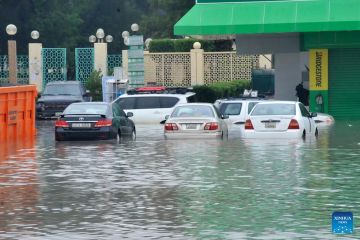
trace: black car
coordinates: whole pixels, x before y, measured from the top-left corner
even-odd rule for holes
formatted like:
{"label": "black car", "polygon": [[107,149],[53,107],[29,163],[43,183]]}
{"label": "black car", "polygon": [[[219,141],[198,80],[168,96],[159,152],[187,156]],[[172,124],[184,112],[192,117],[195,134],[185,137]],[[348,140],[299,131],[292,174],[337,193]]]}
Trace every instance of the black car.
{"label": "black car", "polygon": [[113,139],[120,139],[125,136],[135,140],[136,136],[136,131],[134,123],[130,118],[134,115],[130,112],[126,113],[116,104],[101,102],[85,102],[83,103],[73,103],[66,108],[63,113],[55,123],[55,141],[70,140],[80,140]]}
{"label": "black car", "polygon": [[78,81],[54,81],[47,84],[40,98],[38,99],[36,107],[36,115],[38,119],[57,118],[64,110],[69,104],[76,102],[84,102],[92,100],[88,95],[82,83]]}

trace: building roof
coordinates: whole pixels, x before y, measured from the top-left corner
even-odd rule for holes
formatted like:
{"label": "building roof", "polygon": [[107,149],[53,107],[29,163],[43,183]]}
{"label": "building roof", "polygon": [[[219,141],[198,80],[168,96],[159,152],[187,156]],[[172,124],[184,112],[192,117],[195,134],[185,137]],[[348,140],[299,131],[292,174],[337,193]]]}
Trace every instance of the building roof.
{"label": "building roof", "polygon": [[174,31],[175,35],[222,35],[245,34],[281,33],[298,32],[346,31],[351,31],[360,30],[360,7],[359,0],[286,0],[282,1],[257,1],[217,3],[198,3],[182,18],[178,21],[174,27]]}

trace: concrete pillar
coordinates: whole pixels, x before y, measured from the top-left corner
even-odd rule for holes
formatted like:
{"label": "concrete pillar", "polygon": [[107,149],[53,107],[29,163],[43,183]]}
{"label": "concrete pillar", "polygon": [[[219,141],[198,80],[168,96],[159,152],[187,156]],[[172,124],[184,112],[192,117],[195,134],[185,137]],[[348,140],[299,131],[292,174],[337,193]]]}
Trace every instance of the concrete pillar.
{"label": "concrete pillar", "polygon": [[295,88],[302,80],[302,71],[301,60],[302,58],[300,52],[295,53],[283,53],[275,54],[275,93],[274,98],[277,100],[288,100],[295,101],[297,100]]}
{"label": "concrete pillar", "polygon": [[16,41],[14,40],[9,40],[8,43],[8,54],[9,72],[9,82],[13,84],[16,84],[17,82],[17,60],[16,45]]}
{"label": "concrete pillar", "polygon": [[106,76],[107,74],[107,43],[94,43],[94,66],[95,70],[100,71],[103,76]]}
{"label": "concrete pillar", "polygon": [[37,89],[38,92],[42,92],[43,83],[42,68],[42,44],[40,43],[30,43],[29,46],[29,83],[32,84],[36,85]]}
{"label": "concrete pillar", "polygon": [[123,77],[124,79],[128,79],[128,50],[122,50],[122,63],[123,73]]}
{"label": "concrete pillar", "polygon": [[197,85],[203,85],[204,83],[204,50],[202,49],[192,49],[190,53],[191,65],[191,84],[192,86]]}

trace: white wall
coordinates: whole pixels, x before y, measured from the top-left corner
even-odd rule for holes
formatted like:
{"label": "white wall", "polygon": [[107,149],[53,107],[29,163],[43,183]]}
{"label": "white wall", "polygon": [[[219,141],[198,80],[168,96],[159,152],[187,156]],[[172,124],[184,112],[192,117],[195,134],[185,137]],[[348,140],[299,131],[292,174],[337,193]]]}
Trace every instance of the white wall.
{"label": "white wall", "polygon": [[305,67],[304,66],[303,57],[301,53],[285,53],[275,54],[275,93],[274,98],[277,100],[297,100],[295,88],[302,80],[302,71]]}

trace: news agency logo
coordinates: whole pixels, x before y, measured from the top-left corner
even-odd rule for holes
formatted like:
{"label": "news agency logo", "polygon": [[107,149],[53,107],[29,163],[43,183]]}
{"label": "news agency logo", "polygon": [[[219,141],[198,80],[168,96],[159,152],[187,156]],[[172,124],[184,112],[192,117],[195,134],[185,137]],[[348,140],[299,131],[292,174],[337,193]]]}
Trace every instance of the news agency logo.
{"label": "news agency logo", "polygon": [[351,212],[333,212],[332,217],[332,232],[336,234],[352,234],[353,232],[353,213]]}

